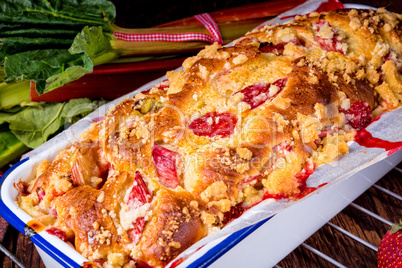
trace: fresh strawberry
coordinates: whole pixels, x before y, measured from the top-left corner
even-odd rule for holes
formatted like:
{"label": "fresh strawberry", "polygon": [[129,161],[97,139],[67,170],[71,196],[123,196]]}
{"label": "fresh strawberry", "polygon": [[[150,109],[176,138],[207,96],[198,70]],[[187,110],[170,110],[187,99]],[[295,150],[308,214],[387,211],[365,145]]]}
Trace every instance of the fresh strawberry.
{"label": "fresh strawberry", "polygon": [[224,217],[222,221],[222,224],[225,225],[234,219],[235,219],[242,215],[247,209],[242,203],[240,203],[236,205],[231,207],[229,211],[224,213]]}
{"label": "fresh strawberry", "polygon": [[[328,38],[317,35],[316,34],[315,39],[321,48],[327,51],[340,52],[338,53],[344,54],[346,53],[345,49],[342,45],[343,43],[340,38],[337,32],[332,28],[331,30],[333,34],[332,38]],[[322,21],[318,21],[313,24],[313,29],[317,31],[318,33],[324,27],[330,27],[332,26],[328,23],[330,22]]]}
{"label": "fresh strawberry", "polygon": [[210,112],[194,120],[189,124],[189,128],[193,131],[195,135],[202,136],[214,137],[215,136],[226,137],[232,134],[234,130],[237,120],[235,116],[229,113],[224,113]]}
{"label": "fresh strawberry", "polygon": [[[251,106],[251,109],[255,108],[267,101],[267,100],[272,98],[276,95],[285,87],[287,80],[287,78],[282,78],[277,80],[271,84],[260,82],[254,84],[245,88],[240,91],[235,93],[235,94],[240,93],[244,94],[244,96],[243,101],[247,103]],[[275,90],[269,90],[271,89],[271,85],[272,85],[276,86]]]}
{"label": "fresh strawberry", "polygon": [[383,237],[378,249],[377,256],[377,260],[378,268],[402,268],[402,221],[399,222],[393,225],[387,233]]}
{"label": "fresh strawberry", "polygon": [[342,109],[339,111],[344,113],[349,124],[354,128],[358,130],[364,129],[373,119],[373,117],[371,113],[370,106],[365,102],[359,101],[361,102],[356,102],[351,105],[349,110],[346,110]]}
{"label": "fresh strawberry", "polygon": [[176,188],[179,184],[176,168],[176,161],[179,156],[179,154],[163,147],[155,144],[152,151],[152,156],[155,168],[158,176],[160,180],[159,182],[164,186],[170,188]]}
{"label": "fresh strawberry", "polygon": [[65,242],[67,241],[67,237],[65,232],[57,228],[53,227],[46,229],[46,232],[52,235],[56,236]]}

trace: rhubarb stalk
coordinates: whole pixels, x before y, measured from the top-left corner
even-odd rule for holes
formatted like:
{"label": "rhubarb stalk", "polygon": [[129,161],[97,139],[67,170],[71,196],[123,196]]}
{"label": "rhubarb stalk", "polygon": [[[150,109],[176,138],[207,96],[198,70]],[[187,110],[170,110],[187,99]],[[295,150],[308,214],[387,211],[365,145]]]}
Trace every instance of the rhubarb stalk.
{"label": "rhubarb stalk", "polygon": [[[113,38],[111,42],[113,48],[118,50],[120,56],[133,56],[156,55],[180,54],[197,51],[205,47],[206,42],[200,41],[171,42],[167,41],[153,41],[133,42],[120,40]],[[259,25],[266,21],[266,18],[261,18],[243,21],[232,21],[221,23],[217,23],[223,40],[223,44],[226,44],[242,36]],[[193,33],[198,33],[209,34],[206,28],[201,25],[193,25],[157,28],[135,29],[131,29],[123,28],[113,25],[112,28],[114,32],[129,34],[148,34],[163,33],[170,34]]]}

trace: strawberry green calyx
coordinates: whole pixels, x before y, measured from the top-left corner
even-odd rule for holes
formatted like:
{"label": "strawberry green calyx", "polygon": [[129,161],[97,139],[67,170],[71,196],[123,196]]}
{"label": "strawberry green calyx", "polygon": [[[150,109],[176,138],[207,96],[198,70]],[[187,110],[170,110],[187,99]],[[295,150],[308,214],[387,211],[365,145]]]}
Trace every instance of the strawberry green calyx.
{"label": "strawberry green calyx", "polygon": [[393,234],[399,231],[401,231],[401,234],[400,232],[399,236],[402,236],[402,222],[401,220],[400,222],[395,224],[391,226],[390,230],[390,234]]}

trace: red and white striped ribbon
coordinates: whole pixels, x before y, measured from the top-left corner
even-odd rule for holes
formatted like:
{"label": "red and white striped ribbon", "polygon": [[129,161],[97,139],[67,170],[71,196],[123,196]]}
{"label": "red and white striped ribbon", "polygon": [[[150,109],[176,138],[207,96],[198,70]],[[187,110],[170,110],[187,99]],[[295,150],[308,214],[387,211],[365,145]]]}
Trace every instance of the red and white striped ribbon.
{"label": "red and white striped ribbon", "polygon": [[172,42],[189,41],[205,41],[211,43],[217,42],[222,45],[223,41],[216,23],[211,16],[207,12],[202,14],[194,16],[208,31],[212,36],[206,34],[200,33],[193,33],[171,34],[164,33],[142,34],[129,34],[116,32],[113,34],[116,39],[132,42],[157,41],[168,41]]}
{"label": "red and white striped ribbon", "polygon": [[207,13],[203,13],[203,14],[196,15],[194,16],[209,32],[213,37],[215,41],[222,45],[223,41],[221,36],[219,30],[218,26],[211,16]]}

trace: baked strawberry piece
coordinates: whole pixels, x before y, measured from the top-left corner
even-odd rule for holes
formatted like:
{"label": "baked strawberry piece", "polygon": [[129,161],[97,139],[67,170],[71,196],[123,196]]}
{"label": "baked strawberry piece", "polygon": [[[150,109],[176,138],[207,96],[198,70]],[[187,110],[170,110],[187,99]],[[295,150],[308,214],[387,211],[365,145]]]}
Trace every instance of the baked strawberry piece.
{"label": "baked strawberry piece", "polygon": [[300,40],[294,39],[296,40],[292,40],[289,42],[283,42],[276,44],[274,44],[270,42],[265,42],[260,44],[259,49],[261,52],[266,53],[272,53],[278,56],[282,56],[285,48],[285,45],[291,42],[292,43],[293,43],[296,45],[301,45],[299,41]]}
{"label": "baked strawberry piece", "polygon": [[371,112],[370,106],[365,102],[356,102],[352,104],[348,110],[341,109],[340,111],[344,113],[348,122],[349,125],[358,130],[364,129],[373,119]]}
{"label": "baked strawberry piece", "polygon": [[347,49],[346,48],[346,44],[344,43],[339,35],[336,30],[332,27],[331,26],[329,22],[322,21],[318,21],[313,24],[313,29],[316,30],[317,34],[315,37],[315,39],[318,44],[322,49],[327,51],[338,52],[342,54],[345,54]]}
{"label": "baked strawberry piece", "polygon": [[[129,195],[128,202],[130,205],[137,209],[143,205],[151,202],[152,198],[151,194],[141,175],[137,171],[134,178],[134,185]],[[133,224],[134,228],[127,231],[128,235],[133,243],[136,244],[141,237],[142,233],[145,223],[144,217],[138,217]]]}
{"label": "baked strawberry piece", "polygon": [[288,78],[281,78],[272,83],[272,84],[261,82],[256,83],[243,89],[235,94],[240,93],[244,94],[243,101],[249,104],[251,110],[259,106],[268,100],[274,97],[285,87]]}
{"label": "baked strawberry piece", "polygon": [[152,157],[154,164],[160,183],[164,186],[168,188],[176,188],[179,184],[176,168],[176,162],[179,156],[179,154],[170,150],[159,145],[155,144],[152,153]]}
{"label": "baked strawberry piece", "polygon": [[200,136],[214,137],[215,136],[226,137],[232,134],[234,130],[237,120],[235,116],[229,113],[224,113],[210,112],[194,120],[189,124],[189,128],[193,131],[195,135]]}

